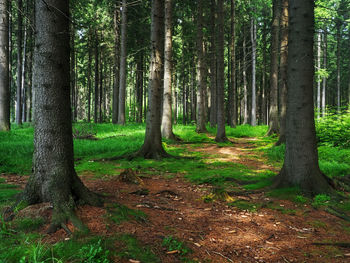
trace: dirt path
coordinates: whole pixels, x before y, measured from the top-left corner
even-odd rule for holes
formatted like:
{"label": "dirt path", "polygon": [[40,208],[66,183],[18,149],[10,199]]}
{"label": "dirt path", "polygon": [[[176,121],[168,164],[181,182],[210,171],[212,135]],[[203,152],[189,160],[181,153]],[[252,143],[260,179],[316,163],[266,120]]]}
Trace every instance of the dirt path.
{"label": "dirt path", "polygon": [[[250,195],[249,200],[263,201],[274,204],[278,209],[261,208],[256,212],[243,211],[219,201],[208,203],[203,202],[203,197],[210,192],[211,187],[207,185],[193,185],[179,176],[169,179],[160,176],[144,177],[141,185],[128,184],[110,176],[96,180],[92,175],[83,178],[85,184],[92,190],[106,195],[106,203],[104,208],[97,208],[86,206],[80,208],[78,214],[88,226],[93,234],[105,236],[112,236],[118,233],[126,233],[134,235],[143,244],[152,248],[162,262],[167,263],[183,262],[179,254],[169,254],[161,244],[164,237],[172,236],[185,242],[193,252],[187,257],[201,262],[350,262],[350,250],[331,246],[315,247],[312,242],[350,242],[350,225],[331,215],[308,206],[297,207],[293,202],[275,200],[267,198],[262,194]],[[276,172],[276,169],[268,165],[249,143],[248,139],[239,139],[230,147],[221,147],[211,144],[205,144],[200,147],[186,146],[188,150],[199,151],[209,154],[213,158],[242,163],[252,169],[269,169]],[[133,209],[138,209],[144,212],[148,218],[146,222],[129,221],[118,224],[113,223],[110,219],[110,207],[116,203],[122,204]],[[46,235],[45,241],[52,243],[63,240],[68,237],[64,231],[60,230],[53,235]],[[140,195],[134,193],[141,189],[149,189],[148,194]],[[129,262],[129,259],[121,260],[116,258],[114,262]],[[116,250],[121,245],[116,242]],[[292,213],[285,213],[285,211],[296,211]],[[11,180],[17,181],[12,175]],[[45,226],[41,231],[45,231]]]}

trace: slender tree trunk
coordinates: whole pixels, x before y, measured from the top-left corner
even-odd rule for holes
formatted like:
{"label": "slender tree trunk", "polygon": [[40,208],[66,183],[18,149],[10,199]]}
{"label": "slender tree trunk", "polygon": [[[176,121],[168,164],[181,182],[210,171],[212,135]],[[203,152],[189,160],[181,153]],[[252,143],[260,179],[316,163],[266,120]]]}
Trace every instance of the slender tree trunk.
{"label": "slender tree trunk", "polygon": [[337,83],[336,81],[337,89],[337,110],[339,114],[341,110],[341,72],[340,74],[341,66],[341,43],[341,25],[339,21],[336,25],[336,30],[337,30],[336,34],[337,46],[336,54],[337,58]]}
{"label": "slender tree trunk", "polygon": [[216,2],[215,0],[211,0],[211,9],[210,14],[211,18],[210,29],[210,86],[210,121],[210,125],[211,127],[215,127],[217,123],[217,81],[216,76],[217,78],[216,61],[216,32],[215,28],[216,24],[215,25],[216,17]]}
{"label": "slender tree trunk", "polygon": [[269,129],[267,133],[268,136],[279,133],[278,105],[278,56],[279,34],[279,25],[281,9],[279,4],[281,0],[273,0],[273,18],[272,25],[271,48],[271,58],[270,81],[270,98],[269,107],[270,105],[269,112]]}
{"label": "slender tree trunk", "polygon": [[123,0],[122,3],[122,11],[121,32],[121,41],[120,62],[120,66],[119,71],[120,69],[119,88],[119,99],[118,120],[118,124],[123,125],[125,125],[125,115],[126,85],[126,58],[127,54],[126,53],[126,41],[127,19],[127,10],[126,3],[127,5],[127,0]]}
{"label": "slender tree trunk", "polygon": [[136,75],[137,79],[137,97],[136,101],[137,105],[137,117],[136,121],[139,123],[142,123],[143,115],[143,85],[144,79],[143,81],[144,67],[143,69],[144,61],[144,55],[142,50],[139,55],[139,60],[137,64],[137,71]]}
{"label": "slender tree trunk", "polygon": [[71,92],[71,104],[73,121],[77,121],[74,118],[76,109],[75,106],[75,63],[76,58],[75,57],[75,29],[73,24],[71,24],[71,28],[70,45],[71,56],[70,65],[70,70],[71,80],[70,84]]}
{"label": "slender tree trunk", "polygon": [[112,123],[117,125],[118,121],[118,110],[119,104],[118,106],[119,98],[119,78],[120,74],[119,70],[120,62],[120,34],[119,25],[120,21],[119,14],[119,0],[115,0],[114,15],[114,34],[115,39],[114,48],[114,79],[113,92],[112,113]]}
{"label": "slender tree trunk", "polygon": [[230,115],[229,123],[230,127],[235,127],[237,123],[237,111],[236,78],[236,62],[235,45],[236,35],[235,14],[235,0],[231,0],[231,29],[230,54],[231,70],[230,79],[229,100],[229,117]]}
{"label": "slender tree trunk", "polygon": [[[285,187],[296,186],[306,193],[312,195],[330,192],[331,188],[327,178],[321,173],[318,163],[318,156],[316,139],[314,117],[313,88],[314,66],[314,55],[313,51],[314,33],[314,1],[310,0],[296,0],[290,2],[290,36],[288,56],[288,85],[289,89],[286,126],[287,130],[286,137],[286,144],[285,161],[282,169],[280,173],[276,178],[276,185],[279,187]],[[299,49],[302,43],[303,49]]]}
{"label": "slender tree trunk", "polygon": [[[54,232],[69,220],[78,228],[84,229],[83,225],[74,212],[76,204],[101,205],[101,201],[85,187],[75,172],[74,165],[70,99],[69,38],[69,22],[68,18],[69,6],[68,1],[56,0],[46,0],[36,2],[36,42],[34,62],[34,73],[35,101],[36,105],[35,110],[34,151],[33,164],[34,172],[29,179],[21,198],[29,205],[42,202],[49,202],[53,205],[52,224],[47,232]],[[48,9],[47,5],[53,8]]]}
{"label": "slender tree trunk", "polygon": [[288,89],[287,84],[288,50],[288,8],[289,0],[282,0],[282,10],[280,22],[281,30],[280,54],[280,76],[281,80],[280,87],[280,101],[281,105],[280,118],[280,134],[279,139],[276,145],[279,145],[285,143],[286,137],[286,122],[287,100],[287,93]]}
{"label": "slender tree trunk", "polygon": [[215,140],[217,142],[223,142],[227,140],[225,129],[225,115],[224,92],[224,0],[218,0],[217,6],[218,36],[218,40],[217,45],[218,49],[217,58],[217,101],[218,105],[217,116],[217,132]]}
{"label": "slender tree trunk", "polygon": [[[27,46],[27,23],[25,23],[24,26],[23,48],[22,62],[21,75],[22,83],[21,81],[22,99],[22,122],[27,122],[26,118],[27,104],[27,93],[28,89],[26,83],[26,66]],[[25,13],[28,14],[28,12]]]}
{"label": "slender tree trunk", "polygon": [[98,123],[98,115],[99,95],[99,42],[97,32],[95,31],[95,54],[95,78],[94,97],[94,123]]}
{"label": "slender tree trunk", "polygon": [[198,0],[197,7],[197,65],[197,83],[198,88],[197,93],[197,112],[196,133],[203,133],[207,131],[205,124],[206,123],[205,114],[205,102],[204,89],[206,89],[206,69],[204,57],[205,49],[203,39],[203,4],[201,0]]}
{"label": "slender tree trunk", "polygon": [[254,18],[252,18],[251,21],[251,33],[252,53],[252,90],[251,117],[251,124],[252,126],[256,126],[256,114],[257,110],[256,105],[256,43],[256,23]]}
{"label": "slender tree trunk", "polygon": [[[267,123],[267,94],[268,94],[266,82],[267,64],[267,54],[266,50],[268,45],[267,44],[267,19],[265,18],[263,23],[262,36],[262,61],[263,65],[262,72],[262,85],[261,89],[262,87],[261,109],[261,113],[262,121],[261,119],[262,124],[266,125]],[[268,14],[265,8],[264,9],[263,17],[268,16]]]}
{"label": "slender tree trunk", "polygon": [[8,0],[0,0],[0,22],[1,20],[0,27],[0,131],[10,131],[10,103],[9,68],[9,9],[9,4]]}
{"label": "slender tree trunk", "polygon": [[87,120],[90,124],[91,120],[91,100],[92,86],[92,82],[91,78],[92,72],[91,66],[92,62],[92,47],[90,43],[91,43],[92,40],[91,31],[89,28],[88,43],[88,54],[87,77],[88,92],[87,95],[87,109],[88,111],[87,116]]}
{"label": "slender tree trunk", "polygon": [[[99,72],[99,113],[98,122],[101,123],[103,122],[103,102],[104,104],[103,95],[103,83],[105,78],[103,73],[104,63],[105,65],[103,58],[104,58],[103,54],[103,50],[101,46],[100,53],[100,57],[99,59],[100,63]],[[103,43],[103,38],[101,35],[101,40]]]}
{"label": "slender tree trunk", "polygon": [[[316,101],[317,113],[317,118],[320,118],[321,99],[321,77],[319,76],[317,76],[317,93],[316,97],[317,97]],[[316,57],[317,65],[317,70],[320,70],[321,68],[321,32],[317,33],[317,44],[316,42],[317,48],[317,59]]]}
{"label": "slender tree trunk", "polygon": [[[327,81],[327,77],[325,76],[323,77],[322,86],[322,117],[324,117],[326,113],[326,93]],[[327,52],[328,48],[327,33],[327,29],[325,26],[324,35],[324,40],[323,61],[323,65],[324,69],[327,69],[328,65],[327,64]]]}
{"label": "slender tree trunk", "polygon": [[172,0],[165,0],[165,34],[164,57],[164,80],[163,103],[162,119],[161,128],[161,133],[164,138],[171,139],[175,140],[175,136],[173,132],[172,125]]}
{"label": "slender tree trunk", "polygon": [[17,25],[18,25],[17,32],[17,83],[16,104],[16,123],[19,125],[23,124],[22,123],[22,71],[22,53],[23,31],[23,2],[22,0],[18,0],[18,10]]}
{"label": "slender tree trunk", "polygon": [[246,37],[245,33],[246,31],[244,29],[243,38],[243,63],[242,67],[243,81],[243,124],[247,124],[248,122],[248,97],[247,70],[247,60],[246,41]]}
{"label": "slender tree trunk", "polygon": [[143,156],[144,158],[157,159],[168,156],[163,147],[161,137],[161,102],[162,74],[162,55],[161,51],[163,50],[162,45],[162,39],[159,37],[162,36],[163,24],[162,5],[161,0],[153,0],[152,3],[151,35],[151,41],[152,45],[151,52],[150,77],[149,82],[149,104],[146,123],[146,131],[144,143],[140,150],[136,154],[136,156]]}

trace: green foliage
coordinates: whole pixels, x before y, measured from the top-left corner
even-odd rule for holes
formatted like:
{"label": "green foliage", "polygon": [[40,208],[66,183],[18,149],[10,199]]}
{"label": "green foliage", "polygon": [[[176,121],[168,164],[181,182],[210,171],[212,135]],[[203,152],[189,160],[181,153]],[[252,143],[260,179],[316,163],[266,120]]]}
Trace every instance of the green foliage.
{"label": "green foliage", "polygon": [[177,250],[180,255],[184,256],[191,252],[191,250],[183,243],[185,242],[180,241],[172,236],[168,236],[164,238],[162,242],[162,246],[167,247],[165,248],[169,251],[173,251]]}
{"label": "green foliage", "polygon": [[45,222],[43,218],[39,217],[37,218],[21,218],[14,221],[14,227],[16,230],[17,231],[21,231],[26,232],[36,230],[42,226]]}
{"label": "green foliage", "polygon": [[82,262],[89,263],[108,263],[110,262],[108,258],[110,252],[109,251],[104,249],[101,245],[101,239],[100,239],[95,243],[86,245],[81,248],[78,253],[80,258]]}
{"label": "green foliage", "polygon": [[252,203],[245,200],[237,200],[228,204],[230,205],[228,206],[232,206],[237,208],[241,210],[245,210],[253,212],[256,212],[261,206],[261,204],[256,203]]}
{"label": "green foliage", "polygon": [[120,247],[121,252],[117,252],[117,255],[122,258],[128,259],[132,259],[137,260],[143,263],[155,263],[160,262],[159,258],[152,252],[150,248],[141,245],[136,238],[130,235],[122,235],[117,237],[117,240],[121,242],[122,243]]}
{"label": "green foliage", "polygon": [[294,200],[296,203],[303,204],[307,203],[308,200],[302,195],[296,195]]}
{"label": "green foliage", "polygon": [[73,138],[82,138],[80,139],[87,138],[93,138],[97,133],[97,126],[91,123],[77,123],[73,125],[72,130],[73,134]]}
{"label": "green foliage", "polygon": [[329,203],[331,199],[330,196],[329,196],[325,194],[318,194],[320,195],[316,195],[313,200],[312,205],[313,207],[318,208],[322,207],[323,206],[327,206]]}
{"label": "green foliage", "polygon": [[131,209],[124,205],[118,204],[113,204],[112,208],[109,209],[110,217],[111,220],[117,224],[119,224],[125,221],[134,220],[141,222],[143,222],[147,221],[147,215],[143,212],[144,211]]}

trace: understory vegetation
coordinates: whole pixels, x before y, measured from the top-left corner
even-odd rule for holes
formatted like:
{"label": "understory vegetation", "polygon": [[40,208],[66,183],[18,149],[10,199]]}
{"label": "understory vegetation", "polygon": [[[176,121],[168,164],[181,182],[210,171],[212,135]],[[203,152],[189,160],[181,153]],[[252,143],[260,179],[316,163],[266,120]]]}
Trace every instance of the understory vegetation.
{"label": "understory vegetation", "polygon": [[[144,139],[144,125],[130,124],[123,126],[108,124],[99,124],[75,123],[74,127],[75,167],[80,176],[91,175],[95,180],[116,177],[125,169],[132,169],[142,177],[160,176],[166,178],[181,176],[193,184],[211,186],[212,192],[203,196],[202,201],[207,203],[219,201],[227,202],[228,206],[241,210],[255,212],[264,207],[286,214],[296,215],[306,205],[319,209],[334,211],[345,215],[350,212],[350,201],[338,201],[327,195],[318,195],[313,198],[304,197],[297,188],[266,190],[265,197],[286,200],[295,203],[295,209],[287,209],[273,201],[241,200],[234,197],[242,191],[254,191],[270,186],[277,171],[282,167],[285,146],[274,146],[277,137],[266,137],[267,126],[254,126],[244,125],[233,128],[227,127],[227,135],[232,142],[217,144],[214,140],[215,129],[208,128],[209,134],[196,134],[194,126],[175,125],[174,132],[182,139],[182,143],[168,140],[163,141],[163,145],[173,157],[158,161],[139,158],[131,161],[126,159],[111,160],[110,158],[121,156],[139,149]],[[112,262],[113,258],[133,259],[142,262],[160,262],[160,260],[151,248],[142,244],[131,234],[117,233],[111,237],[95,236],[77,233],[67,240],[52,245],[42,241],[43,237],[39,230],[45,223],[41,217],[33,218],[20,217],[11,222],[5,222],[1,216],[0,221],[0,262]],[[350,135],[350,119],[346,114],[340,118],[330,115],[316,122],[320,165],[322,172],[331,178],[350,174],[350,151],[349,147]],[[33,128],[27,124],[20,127],[14,126],[11,133],[0,133],[0,174],[5,175],[13,174],[26,175],[31,174],[33,146]],[[232,160],[224,160],[218,156],[197,150],[212,145],[220,147],[234,147],[238,138],[251,138],[248,142],[256,155],[244,156],[235,156],[253,160],[258,159],[275,168],[275,170],[256,169]],[[140,222],[147,222],[148,218],[144,212],[119,204],[113,204],[107,207],[109,221],[118,224],[129,221]],[[169,253],[176,251],[183,262],[198,262],[190,260],[191,251],[184,241],[170,235],[164,238],[161,246]],[[14,201],[13,199],[20,191],[16,185],[5,183],[5,178],[0,178],[0,205],[2,210]],[[310,222],[318,227],[322,222]],[[118,250],[112,249],[117,244]]]}

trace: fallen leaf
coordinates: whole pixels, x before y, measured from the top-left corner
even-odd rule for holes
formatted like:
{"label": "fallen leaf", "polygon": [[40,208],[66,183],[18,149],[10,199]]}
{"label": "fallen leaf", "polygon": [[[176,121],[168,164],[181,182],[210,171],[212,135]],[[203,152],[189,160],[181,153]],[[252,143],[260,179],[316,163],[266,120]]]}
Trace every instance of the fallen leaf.
{"label": "fallen leaf", "polygon": [[179,250],[172,250],[174,251],[169,251],[165,253],[167,254],[174,254],[179,253]]}
{"label": "fallen leaf", "polygon": [[134,263],[141,263],[141,261],[130,259],[129,258],[129,262]]}
{"label": "fallen leaf", "polygon": [[202,246],[198,243],[194,243],[194,245],[198,246],[196,247],[200,247]]}

